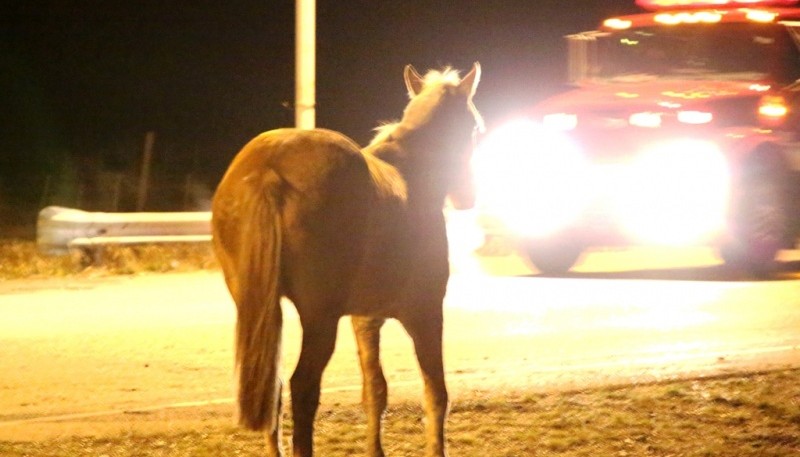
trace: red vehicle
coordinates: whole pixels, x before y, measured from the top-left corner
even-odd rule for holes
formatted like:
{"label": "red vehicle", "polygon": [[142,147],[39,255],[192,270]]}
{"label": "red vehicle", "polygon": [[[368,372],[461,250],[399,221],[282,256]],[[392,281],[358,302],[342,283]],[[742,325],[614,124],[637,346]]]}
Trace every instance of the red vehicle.
{"label": "red vehicle", "polygon": [[568,271],[589,246],[625,246],[639,244],[714,245],[725,263],[762,275],[774,270],[777,251],[794,247],[799,225],[800,165],[800,11],[795,0],[637,0],[643,13],[605,20],[598,30],[568,36],[570,82],[576,87],[540,103],[516,119],[490,131],[475,154],[482,224],[488,235],[511,237],[539,271],[553,273]]}

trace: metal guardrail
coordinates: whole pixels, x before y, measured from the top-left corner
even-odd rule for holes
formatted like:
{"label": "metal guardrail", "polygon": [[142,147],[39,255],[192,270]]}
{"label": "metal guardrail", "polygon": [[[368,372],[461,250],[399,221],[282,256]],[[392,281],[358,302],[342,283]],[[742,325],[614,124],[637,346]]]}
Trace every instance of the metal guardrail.
{"label": "metal guardrail", "polygon": [[39,212],[36,231],[37,245],[41,252],[53,255],[64,255],[75,249],[89,250],[108,245],[157,243],[198,242],[206,242],[211,240],[211,212],[148,212],[126,213],[92,212],[55,206],[49,206]]}

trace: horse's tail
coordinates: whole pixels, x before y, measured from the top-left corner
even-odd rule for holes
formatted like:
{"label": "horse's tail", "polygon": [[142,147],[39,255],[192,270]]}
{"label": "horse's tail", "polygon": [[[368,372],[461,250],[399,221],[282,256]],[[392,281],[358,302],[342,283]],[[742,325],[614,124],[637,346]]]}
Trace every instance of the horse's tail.
{"label": "horse's tail", "polygon": [[280,264],[282,228],[280,210],[281,194],[281,178],[272,171],[266,173],[260,182],[242,182],[234,198],[240,206],[236,210],[236,219],[229,222],[228,231],[239,235],[229,239],[236,244],[223,247],[234,251],[236,255],[228,257],[230,261],[228,267],[231,271],[226,273],[235,285],[232,290],[237,309],[236,344],[236,363],[238,375],[238,389],[239,423],[248,429],[273,431],[278,427],[281,390],[279,375],[282,323],[280,280]]}

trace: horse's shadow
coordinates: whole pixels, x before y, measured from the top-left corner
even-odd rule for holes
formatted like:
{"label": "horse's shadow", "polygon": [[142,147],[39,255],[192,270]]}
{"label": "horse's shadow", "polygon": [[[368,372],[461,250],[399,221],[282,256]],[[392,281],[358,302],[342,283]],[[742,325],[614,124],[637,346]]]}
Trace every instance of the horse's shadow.
{"label": "horse's shadow", "polygon": [[757,281],[761,282],[768,281],[786,281],[800,279],[800,260],[779,262],[776,270],[767,276],[756,276],[749,272],[735,269],[722,265],[716,265],[692,267],[641,269],[621,271],[597,272],[584,272],[572,271],[560,274],[546,274],[536,272],[525,276],[532,277],[549,278],[596,279],[616,279],[686,281],[748,282]]}

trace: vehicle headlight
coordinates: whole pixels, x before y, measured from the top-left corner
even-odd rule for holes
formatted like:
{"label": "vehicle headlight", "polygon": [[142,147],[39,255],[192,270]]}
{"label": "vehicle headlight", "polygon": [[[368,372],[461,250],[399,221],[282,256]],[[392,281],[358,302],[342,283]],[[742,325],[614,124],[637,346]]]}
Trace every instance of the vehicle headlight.
{"label": "vehicle headlight", "polygon": [[682,244],[697,241],[720,230],[724,226],[730,189],[730,172],[726,158],[717,145],[708,141],[684,139],[660,144],[644,151],[633,164],[625,194],[618,197],[621,222],[630,234],[646,242],[666,244]]}
{"label": "vehicle headlight", "polygon": [[544,127],[530,120],[520,119],[509,123],[491,132],[479,146],[473,158],[473,163],[479,204],[483,211],[499,219],[512,231],[524,236],[545,236],[574,221],[585,207],[587,199],[587,162],[578,147],[564,134]]}
{"label": "vehicle headlight", "polygon": [[543,116],[542,121],[545,128],[558,131],[568,131],[573,130],[577,127],[578,123],[577,115],[566,113],[554,113]]}

